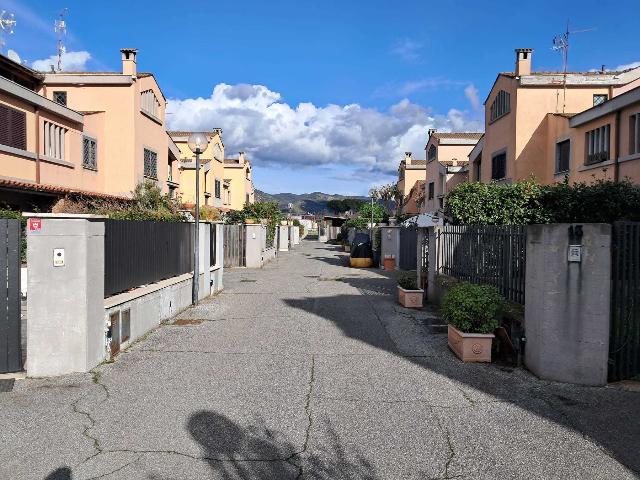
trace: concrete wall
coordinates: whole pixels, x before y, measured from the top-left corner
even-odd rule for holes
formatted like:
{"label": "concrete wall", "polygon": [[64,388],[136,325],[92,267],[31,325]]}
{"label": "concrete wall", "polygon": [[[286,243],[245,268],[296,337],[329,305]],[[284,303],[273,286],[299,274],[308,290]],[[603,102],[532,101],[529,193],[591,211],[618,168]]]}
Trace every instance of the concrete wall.
{"label": "concrete wall", "polygon": [[[131,329],[129,341],[120,344],[123,348],[191,304],[192,272],[104,299],[104,224],[102,218],[47,214],[40,215],[42,227],[39,231],[28,229],[28,331],[27,374],[33,377],[59,375],[90,370],[108,357],[106,338],[107,324],[111,314],[129,311]],[[210,260],[210,225],[203,222],[200,226],[200,255],[199,298],[202,299],[223,288],[223,233],[221,224],[216,224],[216,260],[212,267]],[[64,249],[64,266],[54,266],[54,249]]]}
{"label": "concrete wall", "polygon": [[289,250],[289,244],[288,231],[289,227],[281,225],[277,227],[279,232],[278,237],[278,251],[285,252]]}
{"label": "concrete wall", "polygon": [[[400,256],[400,226],[388,226],[386,227],[381,227],[381,259],[388,258],[391,256],[396,259],[396,262],[399,262]],[[384,266],[381,260],[380,269]]]}
{"label": "concrete wall", "polygon": [[582,262],[568,262],[569,234],[569,224],[529,225],[527,233],[527,258],[525,319],[526,336],[525,363],[533,373],[544,379],[588,385],[605,385],[607,381],[607,369],[610,317],[611,231],[610,224],[581,224],[583,234],[581,239],[572,239],[571,244],[581,243],[582,249]]}
{"label": "concrete wall", "polygon": [[[27,228],[28,290],[27,308],[28,312],[27,333],[27,375],[36,377],[88,371],[103,360],[105,336],[103,303],[104,293],[104,222],[99,218],[53,218],[41,215],[41,229]],[[64,266],[54,266],[54,249],[64,249]]]}

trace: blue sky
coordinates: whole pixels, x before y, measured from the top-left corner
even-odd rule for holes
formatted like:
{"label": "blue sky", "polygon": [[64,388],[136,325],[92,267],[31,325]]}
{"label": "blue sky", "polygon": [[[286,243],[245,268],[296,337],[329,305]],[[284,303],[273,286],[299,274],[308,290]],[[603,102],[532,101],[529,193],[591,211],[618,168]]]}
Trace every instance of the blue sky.
{"label": "blue sky", "polygon": [[550,49],[552,37],[564,30],[568,17],[574,29],[596,28],[572,37],[569,68],[578,70],[625,65],[640,61],[640,45],[637,34],[640,12],[638,1],[621,0],[613,10],[596,1],[479,2],[461,1],[299,1],[163,1],[0,0],[0,8],[15,12],[18,23],[13,36],[7,38],[7,45],[31,64],[55,54],[54,18],[63,7],[68,7],[68,69],[118,70],[120,66],[119,47],[139,48],[139,71],[153,71],[170,103],[168,120],[172,128],[203,128],[222,127],[229,156],[241,149],[253,160],[256,187],[272,193],[322,191],[330,193],[364,194],[372,184],[390,181],[404,150],[413,151],[416,158],[423,158],[427,128],[481,130],[481,105],[498,71],[512,70],[515,47],[534,47],[534,70],[555,70],[561,67],[560,55]]}

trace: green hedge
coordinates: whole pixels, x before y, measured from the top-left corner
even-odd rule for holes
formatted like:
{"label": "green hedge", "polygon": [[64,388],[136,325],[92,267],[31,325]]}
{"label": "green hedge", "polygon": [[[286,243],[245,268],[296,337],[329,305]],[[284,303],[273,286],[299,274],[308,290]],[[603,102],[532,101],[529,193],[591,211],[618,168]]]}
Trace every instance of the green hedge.
{"label": "green hedge", "polygon": [[499,325],[499,318],[505,305],[505,301],[496,288],[488,285],[478,285],[464,282],[454,286],[448,291],[443,300],[440,312],[444,320],[462,332],[487,334],[493,332]]}
{"label": "green hedge", "polygon": [[606,223],[622,220],[640,221],[640,186],[626,180],[619,182],[599,180],[589,184],[585,183],[569,184],[567,179],[563,182],[545,186],[539,185],[533,179],[509,184],[469,182],[457,185],[447,195],[445,205],[445,215],[453,224],[512,225],[520,225],[544,223]]}

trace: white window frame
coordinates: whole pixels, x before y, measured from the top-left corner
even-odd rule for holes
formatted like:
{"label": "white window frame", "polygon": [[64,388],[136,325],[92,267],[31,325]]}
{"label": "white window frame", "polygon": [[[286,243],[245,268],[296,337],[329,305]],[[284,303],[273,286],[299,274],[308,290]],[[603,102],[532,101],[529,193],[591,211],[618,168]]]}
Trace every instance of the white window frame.
{"label": "white window frame", "polygon": [[585,155],[584,164],[585,166],[597,164],[609,160],[611,155],[610,146],[610,124],[606,124],[585,132]]}
{"label": "white window frame", "polygon": [[[569,137],[564,137],[566,138],[561,138],[556,141],[555,164],[555,169],[554,174],[558,175],[559,174],[564,174],[569,173],[571,167],[572,149],[572,145],[571,141]],[[569,142],[569,156],[567,168],[566,170],[560,170],[559,165],[560,167],[560,152],[559,145],[565,142]]]}

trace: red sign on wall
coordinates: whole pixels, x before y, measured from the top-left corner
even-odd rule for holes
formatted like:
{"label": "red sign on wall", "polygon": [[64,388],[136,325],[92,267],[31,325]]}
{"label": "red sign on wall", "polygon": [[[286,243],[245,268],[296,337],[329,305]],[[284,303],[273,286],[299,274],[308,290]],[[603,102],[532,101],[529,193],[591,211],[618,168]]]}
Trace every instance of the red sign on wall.
{"label": "red sign on wall", "polygon": [[42,227],[42,219],[38,218],[30,218],[28,222],[29,226],[29,231],[34,232],[41,231]]}

